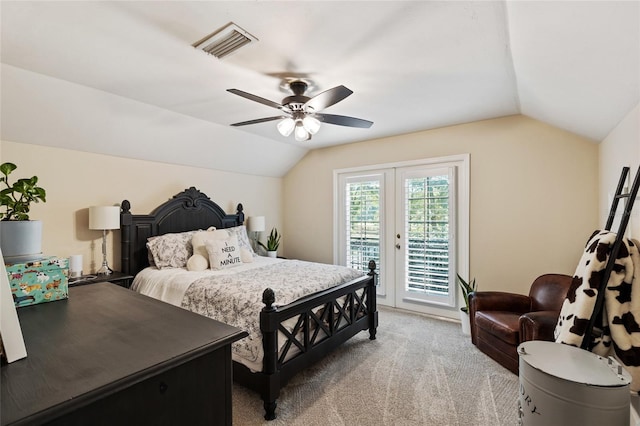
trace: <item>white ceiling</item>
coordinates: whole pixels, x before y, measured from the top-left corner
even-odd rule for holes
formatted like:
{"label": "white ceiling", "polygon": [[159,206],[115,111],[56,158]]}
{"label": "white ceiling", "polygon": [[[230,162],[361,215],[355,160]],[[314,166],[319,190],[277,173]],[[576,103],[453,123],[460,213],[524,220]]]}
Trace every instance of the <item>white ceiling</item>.
{"label": "white ceiling", "polygon": [[[501,2],[363,1],[192,1],[39,2],[1,1],[2,140],[50,145],[93,152],[279,177],[311,149],[521,113],[600,142],[640,100],[640,1]],[[300,76],[314,80],[318,92],[343,84],[355,93],[325,112],[373,120],[370,130],[324,124],[311,141],[300,142],[280,136],[273,121],[234,129],[230,123],[278,115],[277,110],[226,92],[232,87],[278,102],[288,95],[279,88],[281,76]],[[221,61],[193,48],[191,44],[232,21],[260,39]]]}

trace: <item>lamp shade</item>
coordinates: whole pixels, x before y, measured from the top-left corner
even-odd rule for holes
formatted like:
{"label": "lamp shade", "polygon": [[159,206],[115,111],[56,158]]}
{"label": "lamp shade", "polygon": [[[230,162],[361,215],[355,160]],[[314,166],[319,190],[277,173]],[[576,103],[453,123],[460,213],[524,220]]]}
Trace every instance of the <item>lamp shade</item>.
{"label": "lamp shade", "polygon": [[251,232],[261,232],[265,231],[265,217],[263,216],[253,216],[249,218],[248,226],[248,230]]}
{"label": "lamp shade", "polygon": [[101,230],[120,229],[120,206],[93,206],[89,208],[89,229],[96,230]]}
{"label": "lamp shade", "polygon": [[284,136],[287,137],[291,134],[294,129],[295,125],[295,121],[291,118],[288,117],[278,123],[277,126],[278,131]]}
{"label": "lamp shade", "polygon": [[315,118],[310,116],[306,116],[302,121],[303,122],[303,126],[310,134],[314,135],[319,131],[320,127],[320,122],[319,120]]}
{"label": "lamp shade", "polygon": [[310,139],[310,135],[304,127],[301,122],[297,123],[295,128],[294,133],[295,140],[301,142],[301,141],[305,141]]}

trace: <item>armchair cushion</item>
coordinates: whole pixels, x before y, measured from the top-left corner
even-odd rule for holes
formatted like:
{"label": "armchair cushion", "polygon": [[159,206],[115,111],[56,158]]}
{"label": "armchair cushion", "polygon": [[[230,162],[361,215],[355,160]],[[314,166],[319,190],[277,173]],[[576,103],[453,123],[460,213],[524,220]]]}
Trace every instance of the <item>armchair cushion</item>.
{"label": "armchair cushion", "polygon": [[511,312],[497,311],[478,311],[475,317],[476,326],[481,328],[497,338],[512,345],[516,345],[519,344],[519,322],[520,314]]}

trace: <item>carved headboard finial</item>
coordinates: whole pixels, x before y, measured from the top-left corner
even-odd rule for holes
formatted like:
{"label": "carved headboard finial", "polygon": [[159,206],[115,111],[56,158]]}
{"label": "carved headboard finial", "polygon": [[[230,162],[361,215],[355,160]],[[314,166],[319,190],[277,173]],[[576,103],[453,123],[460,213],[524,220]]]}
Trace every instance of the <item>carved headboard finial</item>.
{"label": "carved headboard finial", "polygon": [[131,206],[129,201],[127,200],[123,200],[121,204],[121,213],[130,213],[130,210]]}
{"label": "carved headboard finial", "polygon": [[173,198],[174,199],[182,202],[185,208],[198,208],[200,200],[211,200],[208,196],[192,186],[180,193],[176,194]]}
{"label": "carved headboard finial", "polygon": [[242,223],[244,222],[244,216],[245,218],[243,211],[243,206],[240,202],[237,206],[237,211],[236,213],[238,217],[239,222]]}
{"label": "carved headboard finial", "polygon": [[172,198],[186,197],[194,199],[194,200],[200,198],[210,199],[208,196],[197,189],[195,187],[191,186],[183,192],[176,195]]}

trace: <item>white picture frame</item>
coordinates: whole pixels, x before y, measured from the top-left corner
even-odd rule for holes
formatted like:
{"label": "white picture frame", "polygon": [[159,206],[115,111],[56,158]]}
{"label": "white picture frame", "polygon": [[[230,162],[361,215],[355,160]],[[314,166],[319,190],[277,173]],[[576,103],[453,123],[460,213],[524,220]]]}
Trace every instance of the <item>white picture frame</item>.
{"label": "white picture frame", "polygon": [[15,305],[13,301],[4,259],[0,247],[0,344],[2,347],[2,351],[8,363],[10,363],[26,357],[27,353]]}

